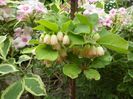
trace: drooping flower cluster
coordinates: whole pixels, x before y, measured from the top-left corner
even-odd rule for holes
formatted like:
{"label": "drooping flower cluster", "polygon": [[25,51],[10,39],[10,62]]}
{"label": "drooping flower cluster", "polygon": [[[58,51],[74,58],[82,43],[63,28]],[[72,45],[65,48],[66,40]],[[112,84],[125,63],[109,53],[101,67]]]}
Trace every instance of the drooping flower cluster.
{"label": "drooping flower cluster", "polygon": [[61,45],[60,47],[60,43],[64,44],[62,45],[69,45],[70,44],[70,40],[68,35],[66,34],[65,36],[62,32],[58,32],[57,35],[53,34],[53,35],[46,34],[42,39],[41,37],[41,42],[46,43],[44,44],[52,45],[54,49],[60,49]]}
{"label": "drooping flower cluster", "polygon": [[18,9],[17,14],[17,18],[19,21],[23,21],[24,20],[31,15],[36,14],[34,15],[42,14],[46,14],[48,12],[47,9],[43,4],[44,3],[42,3],[37,0],[28,0],[26,1],[22,1],[18,7],[17,6]]}
{"label": "drooping flower cluster", "polygon": [[87,46],[89,45],[86,46],[81,49],[78,47],[74,47],[72,50],[73,54],[79,55],[81,57],[89,58],[96,57],[103,56],[105,53],[104,49],[100,46],[97,47],[93,46]]}
{"label": "drooping flower cluster", "polygon": [[19,27],[14,30],[15,34],[14,32],[14,38],[13,42],[14,46],[16,49],[24,47],[27,45],[28,45],[28,41],[31,40],[31,35],[33,31],[31,27],[24,27],[23,29]]}

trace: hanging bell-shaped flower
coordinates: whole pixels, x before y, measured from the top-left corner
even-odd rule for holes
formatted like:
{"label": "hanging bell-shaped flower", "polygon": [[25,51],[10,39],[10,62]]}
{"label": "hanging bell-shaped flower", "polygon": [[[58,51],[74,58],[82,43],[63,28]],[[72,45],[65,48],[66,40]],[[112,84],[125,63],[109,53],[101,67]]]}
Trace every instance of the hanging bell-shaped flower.
{"label": "hanging bell-shaped flower", "polygon": [[53,34],[51,37],[50,42],[51,45],[57,45],[58,44],[58,40],[56,35]]}
{"label": "hanging bell-shaped flower", "polygon": [[58,40],[61,41],[63,40],[63,33],[62,32],[58,32],[57,35]]}
{"label": "hanging bell-shaped flower", "polygon": [[50,44],[50,42],[51,38],[49,34],[46,34],[44,37],[43,43],[44,42],[46,44]]}
{"label": "hanging bell-shaped flower", "polygon": [[63,38],[63,44],[66,45],[70,44],[70,40],[68,35],[65,35]]}
{"label": "hanging bell-shaped flower", "polygon": [[104,55],[105,52],[103,48],[100,46],[101,47],[97,47],[97,56],[101,56]]}

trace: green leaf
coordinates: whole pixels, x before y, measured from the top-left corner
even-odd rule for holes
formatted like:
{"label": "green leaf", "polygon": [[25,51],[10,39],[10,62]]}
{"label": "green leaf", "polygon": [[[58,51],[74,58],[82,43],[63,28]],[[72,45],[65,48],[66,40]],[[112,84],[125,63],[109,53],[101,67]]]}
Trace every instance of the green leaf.
{"label": "green leaf", "polygon": [[90,79],[99,80],[100,79],[100,75],[98,71],[94,69],[87,69],[89,70],[84,70],[84,75],[87,77],[85,78],[92,80]]}
{"label": "green leaf", "polygon": [[45,27],[43,25],[39,25],[33,28],[34,30],[43,31],[45,30]]}
{"label": "green leaf", "polygon": [[72,45],[83,45],[84,43],[84,38],[81,36],[72,34],[70,35],[69,35]]}
{"label": "green leaf", "polygon": [[1,99],[20,99],[21,96],[24,90],[24,86],[21,81],[18,81],[14,83],[9,86],[2,94]]}
{"label": "green leaf", "polygon": [[133,86],[129,87],[129,92],[132,97],[133,97],[133,87],[131,87]]}
{"label": "green leaf", "polygon": [[44,45],[39,45],[36,49],[36,51],[35,51],[37,59],[42,60],[46,60],[53,61],[57,59],[58,57],[58,52],[49,47],[47,47]]}
{"label": "green leaf", "polygon": [[6,36],[0,36],[0,44],[4,42],[6,40]]}
{"label": "green leaf", "polygon": [[15,58],[10,58],[7,60],[9,64],[15,64],[16,62]]}
{"label": "green leaf", "polygon": [[78,76],[81,72],[81,71],[80,67],[75,64],[65,64],[63,68],[63,73],[69,77],[73,79],[77,78]]}
{"label": "green leaf", "polygon": [[42,96],[46,95],[46,91],[45,86],[42,81],[40,77],[41,76],[35,75],[31,75],[33,76],[28,76],[24,77],[23,82],[24,80],[25,89],[32,94],[36,96]]}
{"label": "green leaf", "polygon": [[83,15],[79,14],[77,14],[76,17],[80,22],[81,24],[88,25],[89,23],[89,21],[87,17]]}
{"label": "green leaf", "polygon": [[62,25],[62,27],[61,31],[64,32],[68,31],[71,23],[73,22],[70,20],[66,22]]}
{"label": "green leaf", "polygon": [[96,2],[96,7],[104,9],[104,3],[102,2]]}
{"label": "green leaf", "polygon": [[123,79],[123,81],[124,83],[132,81],[132,79],[129,75],[125,75]]}
{"label": "green leaf", "polygon": [[97,26],[98,20],[99,19],[97,14],[92,14],[88,16],[89,24],[89,25],[92,31],[94,28],[96,24]]}
{"label": "green leaf", "polygon": [[87,25],[88,25],[89,29],[89,31],[92,31],[95,26],[96,24],[97,26],[98,20],[98,15],[96,14],[92,14],[88,16],[84,16],[84,15],[79,14],[75,17],[80,21],[80,24]]}
{"label": "green leaf", "polygon": [[128,42],[119,36],[115,34],[108,34],[102,37],[98,40],[98,43],[110,49],[120,53],[127,53],[128,51]]}
{"label": "green leaf", "polygon": [[11,45],[11,41],[8,39],[7,39],[1,44],[0,51],[0,52],[3,58],[6,60],[6,57],[9,51],[9,49]]}
{"label": "green leaf", "polygon": [[74,31],[76,35],[77,34],[81,33],[85,33],[89,34],[90,33],[90,29],[89,26],[80,24],[78,25],[77,26]]}
{"label": "green leaf", "polygon": [[10,64],[0,64],[0,74],[4,75],[10,73],[16,72],[19,71],[15,68],[16,67]]}
{"label": "green leaf", "polygon": [[129,61],[133,61],[133,52],[128,52],[127,56],[128,60]]}
{"label": "green leaf", "polygon": [[19,64],[20,64],[25,61],[27,61],[31,59],[31,57],[27,55],[22,55],[18,58],[20,59],[16,62]]}
{"label": "green leaf", "polygon": [[128,72],[129,75],[132,79],[133,77],[133,69],[129,69]]}
{"label": "green leaf", "polygon": [[24,54],[33,53],[35,49],[35,47],[31,47],[33,48],[26,48],[20,53]]}
{"label": "green leaf", "polygon": [[112,57],[109,53],[106,53],[104,56],[98,57],[94,59],[92,63],[91,63],[89,67],[92,68],[103,68],[107,65],[111,63]]}
{"label": "green leaf", "polygon": [[122,92],[126,91],[129,85],[127,84],[129,83],[121,83],[117,86],[117,90],[121,92]]}
{"label": "green leaf", "polygon": [[27,43],[32,44],[39,44],[39,41],[34,39],[31,40]]}
{"label": "green leaf", "polygon": [[58,30],[58,24],[56,24],[56,23],[45,20],[40,20],[36,22],[44,26],[50,30],[54,31],[55,32],[59,31]]}

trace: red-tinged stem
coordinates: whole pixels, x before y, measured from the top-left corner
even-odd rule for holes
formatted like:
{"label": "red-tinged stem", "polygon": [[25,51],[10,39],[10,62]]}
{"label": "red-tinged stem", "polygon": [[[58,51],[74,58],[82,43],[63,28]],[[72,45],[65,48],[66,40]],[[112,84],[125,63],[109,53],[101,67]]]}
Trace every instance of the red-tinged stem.
{"label": "red-tinged stem", "polygon": [[[73,79],[69,78],[69,88],[70,94],[69,92],[70,96],[70,99],[76,99],[76,79]],[[71,14],[70,12],[71,16],[71,19],[74,19],[75,15],[75,12],[79,11],[78,10],[78,0],[71,0],[70,5],[71,3]]]}

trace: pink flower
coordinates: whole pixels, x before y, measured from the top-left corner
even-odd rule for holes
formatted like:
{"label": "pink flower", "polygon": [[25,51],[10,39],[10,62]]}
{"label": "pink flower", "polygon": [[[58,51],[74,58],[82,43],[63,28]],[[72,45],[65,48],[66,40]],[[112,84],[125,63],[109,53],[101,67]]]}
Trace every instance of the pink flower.
{"label": "pink flower", "polygon": [[26,16],[23,14],[19,14],[16,16],[17,20],[22,21],[24,21],[25,20],[27,16]]}
{"label": "pink flower", "polygon": [[21,36],[16,38],[13,42],[14,46],[16,49],[24,47],[27,45],[28,45],[28,41],[31,40],[31,36],[29,35],[21,35]]}
{"label": "pink flower", "polygon": [[7,5],[6,0],[0,0],[0,6],[6,5],[6,3]]}
{"label": "pink flower", "polygon": [[108,27],[112,27],[111,26],[113,22],[110,18],[106,18],[103,22],[103,25]]}
{"label": "pink flower", "polygon": [[28,4],[22,4],[24,5],[19,5],[18,8],[18,10],[19,8],[18,13],[23,14],[31,14],[33,10],[31,6]]}
{"label": "pink flower", "polygon": [[13,42],[14,46],[16,49],[21,48],[27,45],[25,44],[27,43],[22,42],[22,41],[21,37],[17,37]]}
{"label": "pink flower", "polygon": [[15,37],[19,37],[21,35],[22,31],[23,30],[19,27],[20,28],[17,28],[14,30],[15,34],[14,35]]}
{"label": "pink flower", "polygon": [[47,13],[48,11],[47,10],[42,3],[39,2],[35,7],[35,11],[39,13]]}
{"label": "pink flower", "polygon": [[21,38],[22,42],[23,42],[27,45],[28,45],[28,41],[31,40],[31,36],[29,35],[22,35]]}
{"label": "pink flower", "polygon": [[122,7],[118,9],[118,12],[123,15],[127,13],[127,10],[123,7]]}
{"label": "pink flower", "polygon": [[110,16],[113,17],[116,15],[117,11],[117,10],[113,8],[113,9],[110,10],[109,13]]}

